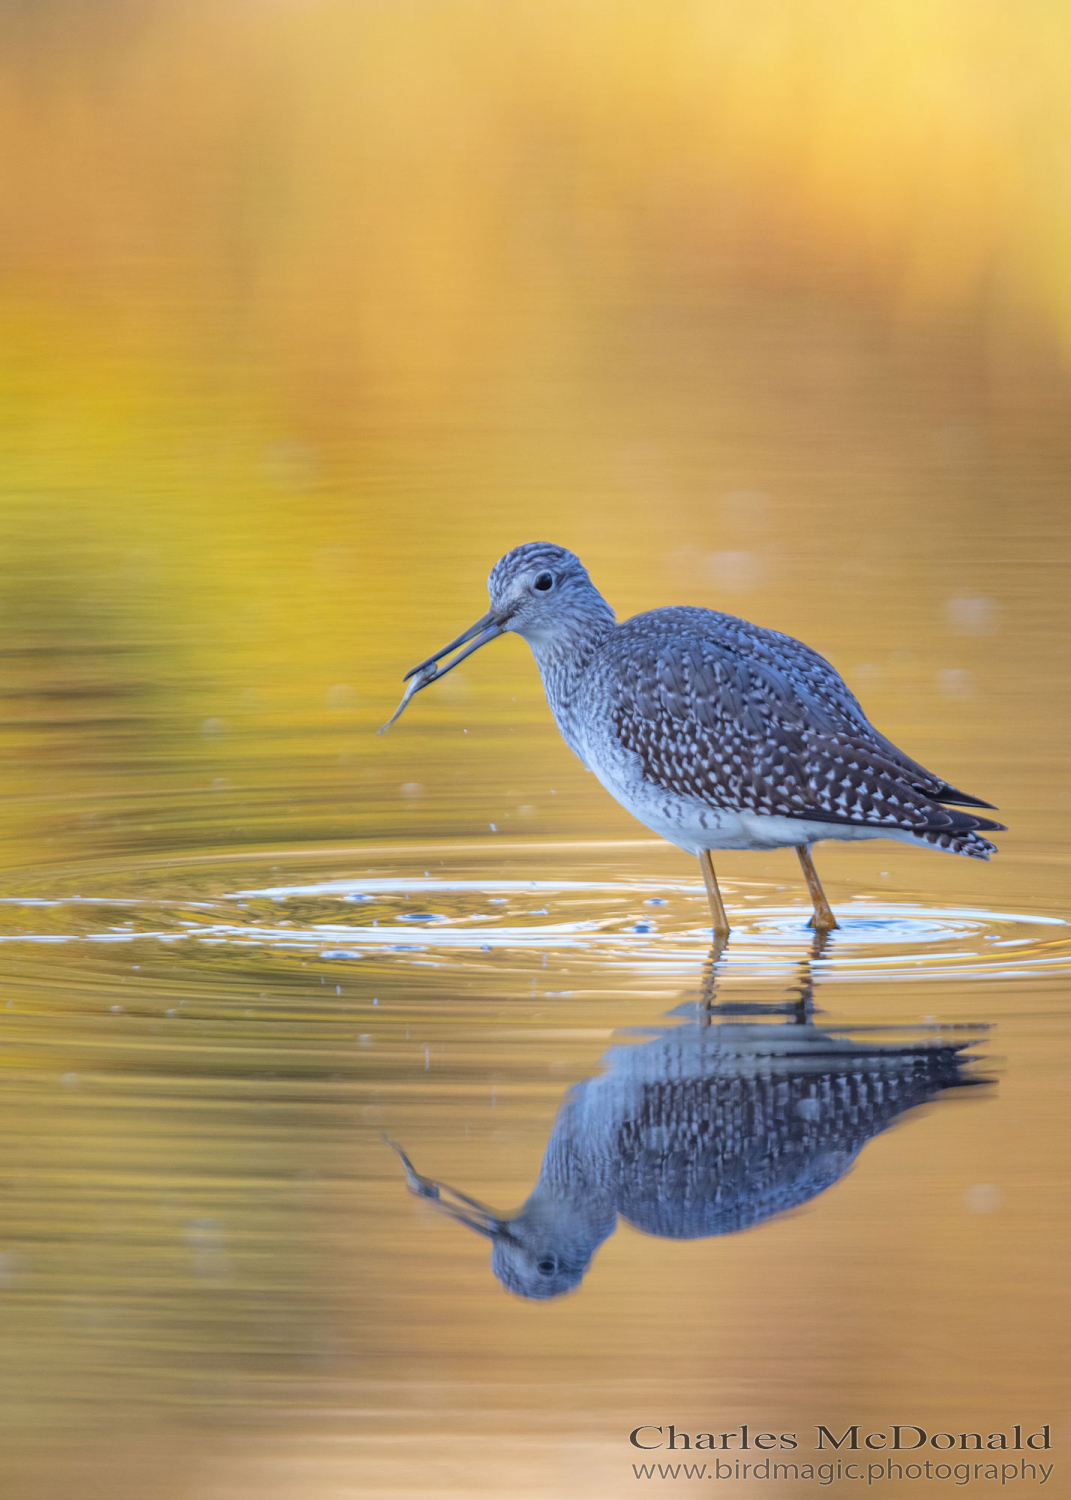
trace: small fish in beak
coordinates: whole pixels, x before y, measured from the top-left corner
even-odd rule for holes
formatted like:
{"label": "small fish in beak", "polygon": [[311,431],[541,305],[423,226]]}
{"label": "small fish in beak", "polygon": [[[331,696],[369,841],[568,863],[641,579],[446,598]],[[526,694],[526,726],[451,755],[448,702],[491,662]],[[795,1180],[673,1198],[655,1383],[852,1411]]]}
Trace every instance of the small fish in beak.
{"label": "small fish in beak", "polygon": [[388,721],[377,731],[377,736],[385,733],[402,714],[410,700],[414,695],[432,682],[440,675],[437,664],[433,662],[418,671],[409,680],[402,699],[398,707]]}
{"label": "small fish in beak", "polygon": [[[502,633],[505,627],[493,611],[489,612],[446,646],[405,674],[408,686],[396,711],[377,733],[382,734],[399,718],[413,696],[434,681],[444,676],[463,660]],[[458,654],[443,665],[438,664],[455,649]],[[464,645],[466,649],[456,650]]]}

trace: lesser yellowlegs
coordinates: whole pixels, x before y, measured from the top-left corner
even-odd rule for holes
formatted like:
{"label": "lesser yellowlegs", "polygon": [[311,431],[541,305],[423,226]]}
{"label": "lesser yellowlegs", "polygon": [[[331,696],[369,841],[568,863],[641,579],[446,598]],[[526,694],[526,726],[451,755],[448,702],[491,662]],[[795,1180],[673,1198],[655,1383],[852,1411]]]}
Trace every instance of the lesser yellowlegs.
{"label": "lesser yellowlegs", "polygon": [[981,834],[1004,826],[953,805],[989,808],[993,805],[959,791],[906,756],[872,726],[841,677],[820,654],[791,637],[706,608],[670,607],[643,613],[619,624],[578,558],[565,548],[542,542],[518,546],[498,561],[488,579],[491,608],[479,621],[406,675],[409,685],[389,728],[413,696],[504,631],[519,633],[532,647],[552,712],[565,741],[619,802],[649,828],[699,858],[718,938],[728,935],[729,925],[711,859],[712,850],[796,848],[807,882],[817,931],[837,926],[810,855],[816,840],[890,838],[987,859],[996,847]]}

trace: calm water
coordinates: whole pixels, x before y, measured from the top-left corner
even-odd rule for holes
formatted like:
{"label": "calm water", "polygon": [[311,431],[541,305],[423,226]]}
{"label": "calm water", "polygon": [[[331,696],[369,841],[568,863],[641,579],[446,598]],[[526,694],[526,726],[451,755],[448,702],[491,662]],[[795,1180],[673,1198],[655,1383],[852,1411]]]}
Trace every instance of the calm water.
{"label": "calm water", "polygon": [[[633,1493],[634,1427],[795,1432],[810,1458],[815,1425],[1053,1432],[1051,1494],[1068,1494],[1067,1294],[1071,864],[1068,847],[1071,411],[1057,230],[1029,195],[1054,192],[1035,121],[1001,163],[1016,211],[994,198],[956,47],[931,34],[905,45],[927,82],[909,93],[925,151],[901,136],[899,72],[865,73],[846,100],[821,36],[774,48],[759,22],[654,21],[628,6],[611,51],[549,6],[482,47],[480,9],[409,7],[101,7],[89,37],[75,7],[40,4],[3,21],[21,81],[5,104],[14,211],[0,266],[0,736],[5,772],[0,835],[0,1468],[7,1500],[326,1500],[359,1495],[607,1497]],[[713,963],[697,867],[628,819],[559,742],[524,643],[504,639],[423,695],[382,739],[404,670],[484,613],[486,572],[508,546],[542,537],[574,546],[621,615],[668,603],[710,604],[802,637],[835,662],[883,732],[950,781],[998,804],[1009,829],[992,864],[888,845],[818,848],[817,863],[843,927],[816,950],[793,855],[725,854],[717,866],[736,929]],[[1017,23],[992,72],[1039,98]],[[945,1492],[892,1479],[882,1494]],[[732,1477],[717,1494],[767,1493]]]}

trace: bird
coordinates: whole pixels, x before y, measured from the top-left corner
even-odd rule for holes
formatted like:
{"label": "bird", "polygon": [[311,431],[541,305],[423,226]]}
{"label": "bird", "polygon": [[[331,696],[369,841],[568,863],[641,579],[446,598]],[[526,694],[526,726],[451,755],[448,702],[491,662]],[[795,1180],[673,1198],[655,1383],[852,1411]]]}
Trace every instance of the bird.
{"label": "bird", "polygon": [[964,1071],[973,1041],[921,1041],[907,1045],[848,1039],[805,1020],[775,1024],[702,1019],[660,1028],[652,1040],[615,1046],[604,1059],[605,1071],[574,1086],[566,1095],[551,1131],[536,1185],[519,1211],[505,1216],[459,1190],[421,1174],[393,1140],[412,1192],[492,1242],[491,1270],[506,1289],[523,1298],[550,1299],[576,1289],[620,1218],[651,1236],[690,1240],[739,1232],[803,1206],[847,1174],[866,1143],[912,1109],[948,1091],[987,1082]]}
{"label": "bird", "polygon": [[619,620],[574,552],[557,544],[534,542],[514,547],[495,564],[488,578],[490,608],[477,622],[405,674],[406,694],[381,733],[397,720],[415,694],[439,680],[472,654],[506,632],[521,635],[534,654],[552,714],[564,740],[607,790],[642,824],[699,860],[717,943],[728,940],[730,925],[711,856],[715,851],[796,848],[813,906],[809,925],[819,934],[838,927],[814,865],[811,849],[817,841],[887,838],[987,860],[997,847],[983,835],[1005,827],[970,810],[994,805],[957,789],[910,758],[874,727],[840,675],[816,650],[785,634],[709,608],[671,605]]}

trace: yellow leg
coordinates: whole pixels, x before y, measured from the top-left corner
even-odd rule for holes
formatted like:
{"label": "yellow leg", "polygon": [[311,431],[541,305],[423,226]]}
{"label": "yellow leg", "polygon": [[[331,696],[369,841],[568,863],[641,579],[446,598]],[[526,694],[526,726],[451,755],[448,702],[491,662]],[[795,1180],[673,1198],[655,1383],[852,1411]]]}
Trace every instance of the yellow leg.
{"label": "yellow leg", "polygon": [[824,933],[838,928],[838,924],[822,888],[810,852],[811,845],[797,846],[797,852],[806,881],[813,905],[813,916],[810,924],[817,933]]}
{"label": "yellow leg", "polygon": [[729,936],[730,927],[714,870],[710,850],[702,850],[699,855],[699,860],[711,910],[715,938],[723,941]]}
{"label": "yellow leg", "polygon": [[717,986],[721,959],[726,950],[728,939],[727,934],[721,933],[716,935],[708,958],[704,966],[700,992],[700,1006],[702,1010],[700,1025],[710,1025],[710,1011],[717,1008]]}

